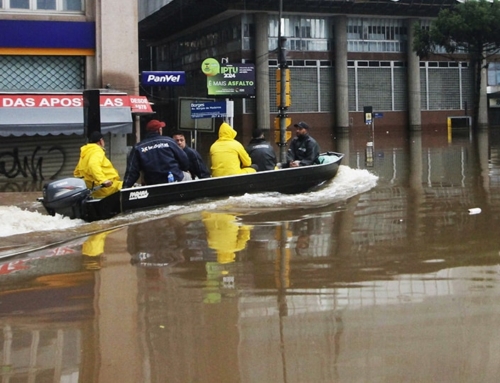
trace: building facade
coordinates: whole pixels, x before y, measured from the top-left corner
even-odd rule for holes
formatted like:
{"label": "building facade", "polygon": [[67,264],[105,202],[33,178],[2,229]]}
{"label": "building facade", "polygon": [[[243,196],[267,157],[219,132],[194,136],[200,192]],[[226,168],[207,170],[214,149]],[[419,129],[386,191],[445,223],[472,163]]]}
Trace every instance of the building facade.
{"label": "building facade", "polygon": [[39,189],[41,183],[55,177],[71,176],[79,157],[79,147],[86,142],[83,124],[83,91],[87,89],[100,90],[101,131],[106,134],[108,155],[122,173],[125,169],[128,135],[134,133],[134,118],[131,95],[139,95],[138,83],[137,2],[133,0],[2,0],[0,4],[0,62],[2,67],[0,81],[0,191]]}
{"label": "building facade", "polygon": [[473,106],[473,76],[465,56],[456,55],[452,61],[438,55],[422,62],[412,50],[413,34],[412,29],[414,24],[429,25],[441,9],[457,4],[454,0],[431,1],[384,0],[369,2],[325,1],[249,1],[239,4],[229,1],[207,1],[197,5],[198,11],[196,16],[188,11],[193,1],[161,1],[151,9],[143,9],[143,18],[139,23],[139,36],[144,47],[141,53],[141,70],[185,70],[187,79],[185,87],[161,87],[148,89],[148,96],[153,99],[159,113],[176,124],[176,98],[181,97],[207,97],[206,77],[201,70],[201,62],[210,57],[237,63],[254,63],[256,67],[256,97],[236,100],[235,125],[246,134],[255,126],[272,130],[278,111],[276,85],[276,70],[279,66],[278,47],[278,36],[285,37],[286,61],[291,73],[291,104],[286,111],[292,121],[307,120],[324,135],[334,135],[340,132],[366,128],[364,108],[370,106],[377,117],[375,125],[383,129],[398,128],[418,130],[423,126],[446,128],[448,117],[471,115]]}

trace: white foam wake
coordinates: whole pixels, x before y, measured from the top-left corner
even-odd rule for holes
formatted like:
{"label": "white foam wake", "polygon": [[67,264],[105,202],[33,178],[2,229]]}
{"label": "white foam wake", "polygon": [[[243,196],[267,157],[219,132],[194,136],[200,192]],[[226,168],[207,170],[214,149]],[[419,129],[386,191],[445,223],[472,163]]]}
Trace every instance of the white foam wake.
{"label": "white foam wake", "polygon": [[278,193],[268,193],[246,194],[242,196],[232,197],[208,202],[194,201],[179,205],[171,205],[160,208],[132,213],[127,215],[120,215],[112,219],[91,224],[78,219],[74,220],[59,215],[51,216],[26,210],[13,206],[0,206],[0,238],[24,233],[66,229],[85,225],[89,225],[89,232],[113,226],[120,226],[133,222],[135,223],[174,214],[187,214],[207,210],[246,209],[296,207],[310,207],[326,205],[345,200],[356,195],[366,192],[376,186],[378,177],[367,170],[359,169],[353,169],[347,166],[341,165],[335,178],[321,186],[318,190],[306,193],[286,195]]}
{"label": "white foam wake", "polygon": [[60,215],[52,216],[46,215],[36,212],[25,210],[15,206],[0,206],[0,237],[4,237],[36,231],[40,231],[59,230],[73,227],[81,225],[83,221],[81,220],[72,220],[66,217]]}

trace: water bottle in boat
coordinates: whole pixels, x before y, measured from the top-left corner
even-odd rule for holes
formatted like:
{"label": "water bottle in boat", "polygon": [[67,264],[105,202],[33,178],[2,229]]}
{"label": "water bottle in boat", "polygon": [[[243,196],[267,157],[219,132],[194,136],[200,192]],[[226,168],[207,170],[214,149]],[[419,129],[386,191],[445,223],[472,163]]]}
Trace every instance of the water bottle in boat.
{"label": "water bottle in boat", "polygon": [[168,173],[167,182],[170,183],[174,182],[174,177],[172,173],[170,172]]}

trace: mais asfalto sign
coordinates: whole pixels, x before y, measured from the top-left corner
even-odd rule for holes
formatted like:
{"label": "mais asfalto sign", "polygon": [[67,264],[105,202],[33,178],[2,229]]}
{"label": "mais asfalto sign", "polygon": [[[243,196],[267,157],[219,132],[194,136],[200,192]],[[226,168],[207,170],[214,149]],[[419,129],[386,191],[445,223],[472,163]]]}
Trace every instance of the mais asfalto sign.
{"label": "mais asfalto sign", "polygon": [[206,58],[202,64],[202,71],[207,77],[207,96],[232,97],[255,97],[255,65],[246,63],[220,63],[214,58]]}

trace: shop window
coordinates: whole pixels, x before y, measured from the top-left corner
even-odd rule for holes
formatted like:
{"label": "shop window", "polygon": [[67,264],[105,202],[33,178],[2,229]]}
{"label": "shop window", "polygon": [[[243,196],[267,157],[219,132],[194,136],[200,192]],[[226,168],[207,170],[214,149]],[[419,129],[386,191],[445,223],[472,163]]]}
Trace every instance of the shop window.
{"label": "shop window", "polygon": [[56,0],[37,0],[37,9],[42,10],[42,9],[47,10],[55,10],[56,8]]}
{"label": "shop window", "polygon": [[36,11],[34,12],[43,11],[77,12],[79,13],[83,12],[84,8],[83,0],[0,0],[0,10],[15,10]]}
{"label": "shop window", "polygon": [[16,9],[29,9],[29,0],[11,0],[10,3],[11,8]]}

